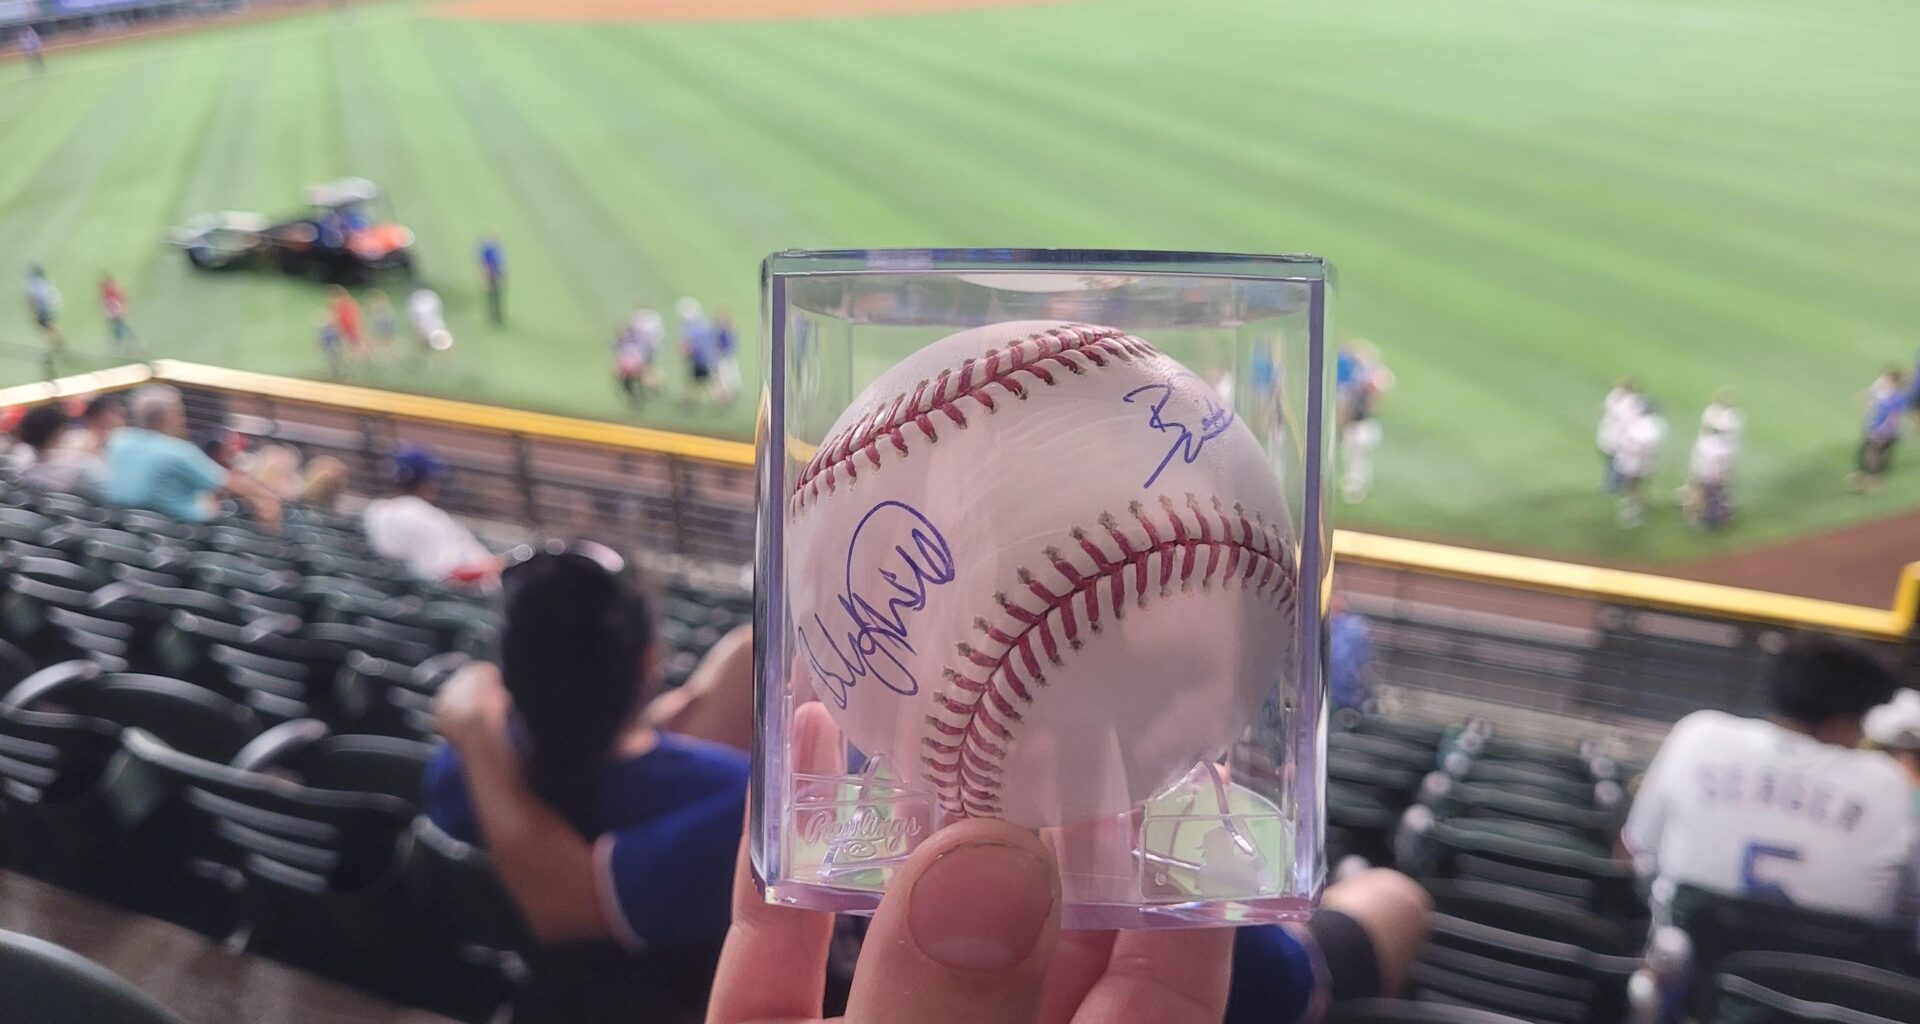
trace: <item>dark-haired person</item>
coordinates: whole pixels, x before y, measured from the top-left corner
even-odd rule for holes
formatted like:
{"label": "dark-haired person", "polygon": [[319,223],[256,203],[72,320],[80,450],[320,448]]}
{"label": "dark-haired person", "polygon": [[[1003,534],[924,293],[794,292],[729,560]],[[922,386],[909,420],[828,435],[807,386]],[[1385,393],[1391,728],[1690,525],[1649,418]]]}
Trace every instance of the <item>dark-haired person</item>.
{"label": "dark-haired person", "polygon": [[1799,638],[1773,660],[1765,683],[1770,716],[1753,720],[1706,709],[1675,724],[1645,776],[1621,838],[1642,874],[1652,874],[1655,913],[1665,920],[1675,886],[1686,885],[1713,892],[1781,900],[1809,908],[1872,918],[1891,918],[1910,908],[1920,830],[1905,774],[1887,754],[1859,749],[1864,714],[1891,698],[1896,686],[1891,672],[1862,648],[1831,638]]}
{"label": "dark-haired person", "polygon": [[[449,744],[429,768],[427,813],[443,830],[485,846],[535,937],[546,944],[609,939],[689,966],[686,979],[702,987],[728,925],[733,853],[739,841],[748,775],[748,756],[738,749],[654,728],[644,712],[658,685],[655,644],[645,601],[614,553],[597,546],[548,547],[509,565],[500,575],[505,610],[498,665],[474,665],[447,683],[437,703],[438,723]],[[724,643],[700,670],[729,676],[726,686],[751,687],[751,645]]]}
{"label": "dark-haired person", "polygon": [[67,493],[86,493],[85,482],[75,467],[56,463],[54,459],[59,439],[68,430],[69,418],[59,403],[48,403],[27,410],[20,418],[13,430],[17,443],[9,456],[20,473],[20,485],[36,490]]}
{"label": "dark-haired person", "polygon": [[461,523],[435,503],[442,482],[450,470],[446,462],[424,446],[405,446],[395,453],[391,467],[394,494],[369,502],[363,512],[363,526],[371,548],[383,557],[404,563],[412,575],[424,580],[469,582],[491,578],[498,568],[498,559]]}

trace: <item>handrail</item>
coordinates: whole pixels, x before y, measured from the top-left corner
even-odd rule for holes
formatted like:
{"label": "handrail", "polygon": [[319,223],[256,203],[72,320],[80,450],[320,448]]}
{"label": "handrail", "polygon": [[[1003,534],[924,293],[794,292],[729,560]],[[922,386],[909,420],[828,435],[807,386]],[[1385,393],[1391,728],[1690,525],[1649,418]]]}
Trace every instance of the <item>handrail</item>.
{"label": "handrail", "polygon": [[1810,627],[1893,640],[1905,639],[1913,629],[1916,609],[1920,609],[1920,562],[1905,566],[1892,609],[1876,608],[1622,570],[1618,570],[1386,536],[1336,531],[1334,542],[1336,558],[1371,564],[1578,596],[1721,617]]}
{"label": "handrail", "polygon": [[162,359],[154,364],[154,379],[170,382],[305,402],[408,419],[483,428],[546,438],[640,450],[748,468],[753,464],[753,446],[747,443],[363,387],[274,376]]}
{"label": "handrail", "polygon": [[[1900,641],[1911,635],[1920,612],[1920,561],[1904,567],[1891,607],[1884,609],[1393,537],[1339,530],[1334,534],[1334,556],[1359,563],[1718,617],[1814,628]],[[746,443],[340,384],[295,379],[162,359],[151,367],[130,366],[0,390],[0,407],[126,388],[150,379],[310,403],[370,413],[670,455],[752,470],[755,446]]]}

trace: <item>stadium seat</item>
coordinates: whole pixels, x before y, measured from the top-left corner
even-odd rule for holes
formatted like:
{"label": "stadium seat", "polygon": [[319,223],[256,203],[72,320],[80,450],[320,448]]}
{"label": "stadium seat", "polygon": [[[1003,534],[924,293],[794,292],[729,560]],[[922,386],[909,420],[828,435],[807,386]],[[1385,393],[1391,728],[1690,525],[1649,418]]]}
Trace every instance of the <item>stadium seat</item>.
{"label": "stadium seat", "polygon": [[43,493],[37,496],[35,504],[42,514],[58,519],[66,519],[94,523],[104,523],[108,521],[110,510],[78,495],[55,493]]}
{"label": "stadium seat", "polygon": [[61,659],[73,653],[47,615],[48,608],[60,607],[78,611],[87,608],[91,593],[106,582],[103,577],[68,561],[40,558],[18,558],[10,564],[6,582],[6,592],[0,595],[0,637],[14,644],[42,665]]}
{"label": "stadium seat", "polygon": [[17,541],[42,547],[42,537],[56,525],[56,520],[30,509],[6,506],[0,506],[0,541]]}
{"label": "stadium seat", "polygon": [[312,696],[307,667],[302,664],[269,657],[224,644],[212,644],[207,652],[209,661],[218,667],[214,689],[256,711],[265,722],[275,723],[309,717],[312,713]]}
{"label": "stadium seat", "polygon": [[1404,807],[1418,791],[1423,777],[1423,772],[1410,767],[1378,763],[1369,755],[1355,751],[1334,749],[1330,748],[1327,753],[1327,773],[1329,778],[1371,789],[1379,799],[1391,806]]}
{"label": "stadium seat", "polygon": [[1459,739],[1459,748],[1477,761],[1514,762],[1552,769],[1573,778],[1596,781],[1596,759],[1588,756],[1575,747],[1561,743],[1512,737],[1467,735]]}
{"label": "stadium seat", "polygon": [[165,538],[191,548],[198,548],[206,542],[207,528],[194,524],[185,523],[151,511],[136,509],[118,509],[110,513],[108,521],[131,533],[145,537]]}
{"label": "stadium seat", "polygon": [[1669,903],[1669,917],[1674,927],[1685,933],[1690,947],[1688,1001],[1697,1013],[1705,1013],[1712,988],[1704,982],[1731,956],[1754,952],[1773,952],[1846,961],[1886,970],[1912,971],[1914,921],[1872,921],[1769,901],[1714,893],[1693,886],[1679,885]]}
{"label": "stadium seat", "polygon": [[1531,823],[1498,819],[1436,819],[1426,807],[1409,808],[1396,841],[1397,866],[1408,875],[1500,883],[1554,897],[1623,924],[1643,920],[1647,912],[1630,866],[1612,859],[1603,847],[1564,831]]}
{"label": "stadium seat", "polygon": [[[323,790],[187,754],[138,729],[128,729],[121,740],[133,766],[150,774],[152,788],[170,793],[164,813],[174,817],[182,832],[210,838],[222,848],[211,852],[215,860],[230,860],[242,873],[247,950],[390,995],[403,995],[416,964],[408,952],[412,940],[391,907],[401,839],[407,832],[415,812],[405,801],[382,794]],[[207,847],[191,841],[172,853],[192,857]],[[293,722],[278,728],[302,728],[306,722]]]}
{"label": "stadium seat", "polygon": [[0,1024],[184,1024],[178,1018],[123,979],[70,950],[39,939],[0,930]]}
{"label": "stadium seat", "polygon": [[1920,979],[1842,960],[1774,952],[1751,952],[1732,955],[1722,960],[1711,982],[1712,997],[1701,1024],[1908,1024],[1920,1020]]}
{"label": "stadium seat", "polygon": [[1638,956],[1645,943],[1644,934],[1556,899],[1505,885],[1464,880],[1424,879],[1421,883],[1432,897],[1435,911],[1463,920],[1576,947],[1606,956]]}
{"label": "stadium seat", "polygon": [[1387,999],[1364,999],[1335,1003],[1322,1019],[1327,1024],[1529,1024],[1519,1019],[1471,1007]]}
{"label": "stadium seat", "polygon": [[1443,818],[1460,817],[1495,818],[1543,824],[1582,836],[1604,846],[1611,844],[1621,825],[1620,817],[1613,813],[1519,790],[1517,786],[1453,782],[1442,776],[1433,786],[1423,790],[1423,798],[1432,798],[1436,810]]}
{"label": "stadium seat", "polygon": [[1371,789],[1335,780],[1329,782],[1326,795],[1327,820],[1330,832],[1339,829],[1339,843],[1331,833],[1327,843],[1328,865],[1336,865],[1348,855],[1358,855],[1373,865],[1386,865],[1392,862],[1392,835],[1400,817],[1399,809],[1383,800]]}
{"label": "stadium seat", "polygon": [[0,801],[13,841],[4,864],[56,883],[70,876],[58,850],[61,833],[109,836],[113,828],[110,809],[97,798],[96,790],[119,745],[119,728],[110,723],[82,716],[31,710],[0,701]]}
{"label": "stadium seat", "polygon": [[1410,717],[1380,714],[1362,716],[1354,722],[1351,731],[1363,734],[1388,736],[1410,744],[1436,750],[1444,743],[1451,730],[1446,726]]}
{"label": "stadium seat", "polygon": [[449,835],[423,815],[415,820],[403,870],[408,905],[419,912],[411,930],[417,941],[441,949],[439,959],[455,967],[439,977],[421,979],[436,985],[435,991],[426,994],[422,1004],[460,1020],[486,1020],[527,982],[528,969],[521,953],[534,945],[521,914],[500,883],[485,852]]}
{"label": "stadium seat", "polygon": [[1506,886],[1471,882],[1432,880],[1425,883],[1435,902],[1428,944],[1414,973],[1415,998],[1434,997],[1552,1024],[1614,1024],[1625,1014],[1628,982],[1640,962],[1632,954],[1636,946],[1623,931],[1596,916],[1550,897]]}
{"label": "stadium seat", "polygon": [[427,601],[417,610],[401,620],[404,624],[426,631],[434,636],[432,645],[443,651],[459,651],[476,634],[490,634],[499,627],[499,614],[487,606],[465,601]]}
{"label": "stadium seat", "polygon": [[334,734],[321,723],[310,719],[267,730],[232,760],[232,767],[284,777],[314,789],[379,794],[394,797],[416,811],[423,805],[424,774],[434,749],[427,744],[392,737]]}
{"label": "stadium seat", "polygon": [[1597,783],[1587,779],[1572,777],[1563,772],[1526,763],[1468,759],[1464,762],[1462,778],[1466,781],[1497,787],[1505,791],[1570,802],[1578,806],[1593,806]]}
{"label": "stadium seat", "polygon": [[1413,770],[1423,775],[1435,769],[1437,764],[1436,749],[1415,743],[1408,743],[1395,737],[1354,732],[1336,732],[1328,734],[1327,745],[1329,750],[1362,755],[1377,763]]}
{"label": "stadium seat", "polygon": [[[47,857],[60,868],[59,884],[216,936],[228,935],[239,923],[238,879],[221,865],[220,844],[191,824],[171,789],[148,773],[124,766],[105,775],[98,791],[68,805],[52,807],[40,818]],[[20,710],[62,712],[62,727],[98,731],[85,720],[109,723],[118,733],[124,750],[127,734],[137,730],[163,737],[170,746],[221,763],[233,757],[261,732],[259,719],[251,710],[192,684],[161,677],[104,673],[89,663],[71,662],[40,671],[9,694],[4,703]]]}
{"label": "stadium seat", "polygon": [[188,557],[187,573],[192,586],[215,593],[237,591],[270,596],[285,597],[300,577],[290,563],[277,563],[215,551],[198,551]]}
{"label": "stadium seat", "polygon": [[12,688],[32,673],[35,667],[33,660],[17,647],[5,641],[0,641],[0,698],[5,697]]}
{"label": "stadium seat", "polygon": [[213,526],[208,532],[205,547],[212,551],[249,557],[265,563],[288,567],[296,566],[303,551],[298,544],[282,539],[270,538],[254,532],[229,525]]}

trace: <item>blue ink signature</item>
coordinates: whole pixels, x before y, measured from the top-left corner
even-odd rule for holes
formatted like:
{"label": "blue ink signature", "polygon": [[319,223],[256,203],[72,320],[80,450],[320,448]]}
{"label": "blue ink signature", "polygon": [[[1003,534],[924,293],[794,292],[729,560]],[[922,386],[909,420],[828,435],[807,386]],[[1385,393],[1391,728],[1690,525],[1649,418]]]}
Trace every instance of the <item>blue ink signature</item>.
{"label": "blue ink signature", "polygon": [[[890,500],[874,505],[856,526],[847,547],[845,589],[835,599],[854,626],[845,632],[845,650],[817,613],[813,621],[827,648],[817,654],[804,626],[799,631],[799,641],[823,690],[842,710],[848,706],[847,692],[868,677],[897,694],[908,697],[919,693],[919,683],[901,657],[915,652],[909,640],[908,615],[925,609],[929,589],[954,581],[957,567],[947,542],[937,527],[920,512],[903,502]],[[878,519],[877,534],[904,539],[891,550],[862,560],[861,534]],[[871,564],[877,579],[867,579],[866,586],[879,589],[875,600],[855,591],[855,566]],[[823,661],[821,653],[838,665],[831,669]]]}
{"label": "blue ink signature", "polygon": [[[1132,404],[1139,395],[1159,391],[1158,399],[1151,405],[1149,425],[1153,430],[1174,433],[1173,442],[1168,451],[1143,484],[1143,488],[1150,488],[1177,454],[1189,465],[1198,459],[1206,442],[1222,434],[1234,421],[1233,411],[1218,404],[1212,398],[1213,390],[1197,377],[1190,374],[1164,383],[1144,385],[1123,395],[1123,401]],[[1165,409],[1175,392],[1175,383],[1182,379],[1196,382],[1199,394],[1195,395],[1206,407],[1198,422],[1199,432],[1196,436],[1192,427],[1176,419],[1169,421],[1165,416]]]}

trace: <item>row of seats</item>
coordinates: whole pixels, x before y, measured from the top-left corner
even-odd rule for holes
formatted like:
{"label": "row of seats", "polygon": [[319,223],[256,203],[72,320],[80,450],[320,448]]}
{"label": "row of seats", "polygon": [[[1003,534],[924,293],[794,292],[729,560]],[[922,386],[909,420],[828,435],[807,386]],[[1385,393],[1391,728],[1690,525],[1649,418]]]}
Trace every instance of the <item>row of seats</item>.
{"label": "row of seats", "polygon": [[[681,1004],[686,970],[633,957],[612,945],[555,950],[532,944],[483,853],[446,835],[419,814],[423,771],[436,737],[431,705],[438,686],[469,658],[487,654],[499,629],[496,610],[477,595],[411,580],[368,550],[355,522],[298,513],[273,537],[236,518],[202,525],[15,489],[0,494],[0,865],[226,940],[258,953],[460,1019],[485,1021],[511,1000],[521,1020],[583,1020],[567,992],[626,993],[630,1006]],[[706,648],[752,613],[749,598],[668,578],[654,603],[669,684],[683,681]]]}
{"label": "row of seats", "polygon": [[476,959],[474,937],[448,927],[459,920],[446,909],[486,902],[471,894],[446,892],[448,875],[468,875],[465,885],[492,876],[469,862],[478,854],[436,833],[418,816],[430,746],[394,737],[334,735],[317,720],[300,719],[269,727],[253,710],[193,684],[163,677],[107,673],[96,664],[69,661],[28,678],[0,703],[0,778],[6,782],[0,833],[9,867],[76,891],[244,945],[250,951],[462,1018],[480,1019],[506,999],[514,976],[504,955]]}
{"label": "row of seats", "polygon": [[[1888,925],[1688,890],[1684,963],[1648,963],[1649,931],[1646,893],[1629,865],[1612,855],[1628,807],[1626,782],[1643,768],[1599,755],[1595,743],[1565,744],[1499,736],[1485,722],[1449,727],[1404,718],[1343,714],[1328,741],[1329,860],[1351,855],[1394,866],[1423,882],[1436,905],[1430,940],[1413,976],[1412,1000],[1423,1009],[1387,1006],[1390,1021],[1444,1006],[1463,1024],[1460,1013],[1481,1012],[1539,1024],[1610,1024],[1657,1008],[1656,979],[1688,993],[1687,1017],[1701,1022],[1828,1019],[1838,1004],[1865,1022],[1890,1006],[1907,1008],[1887,1020],[1920,1020],[1911,925]],[[1811,992],[1825,997],[1825,1008],[1808,1002]]]}

